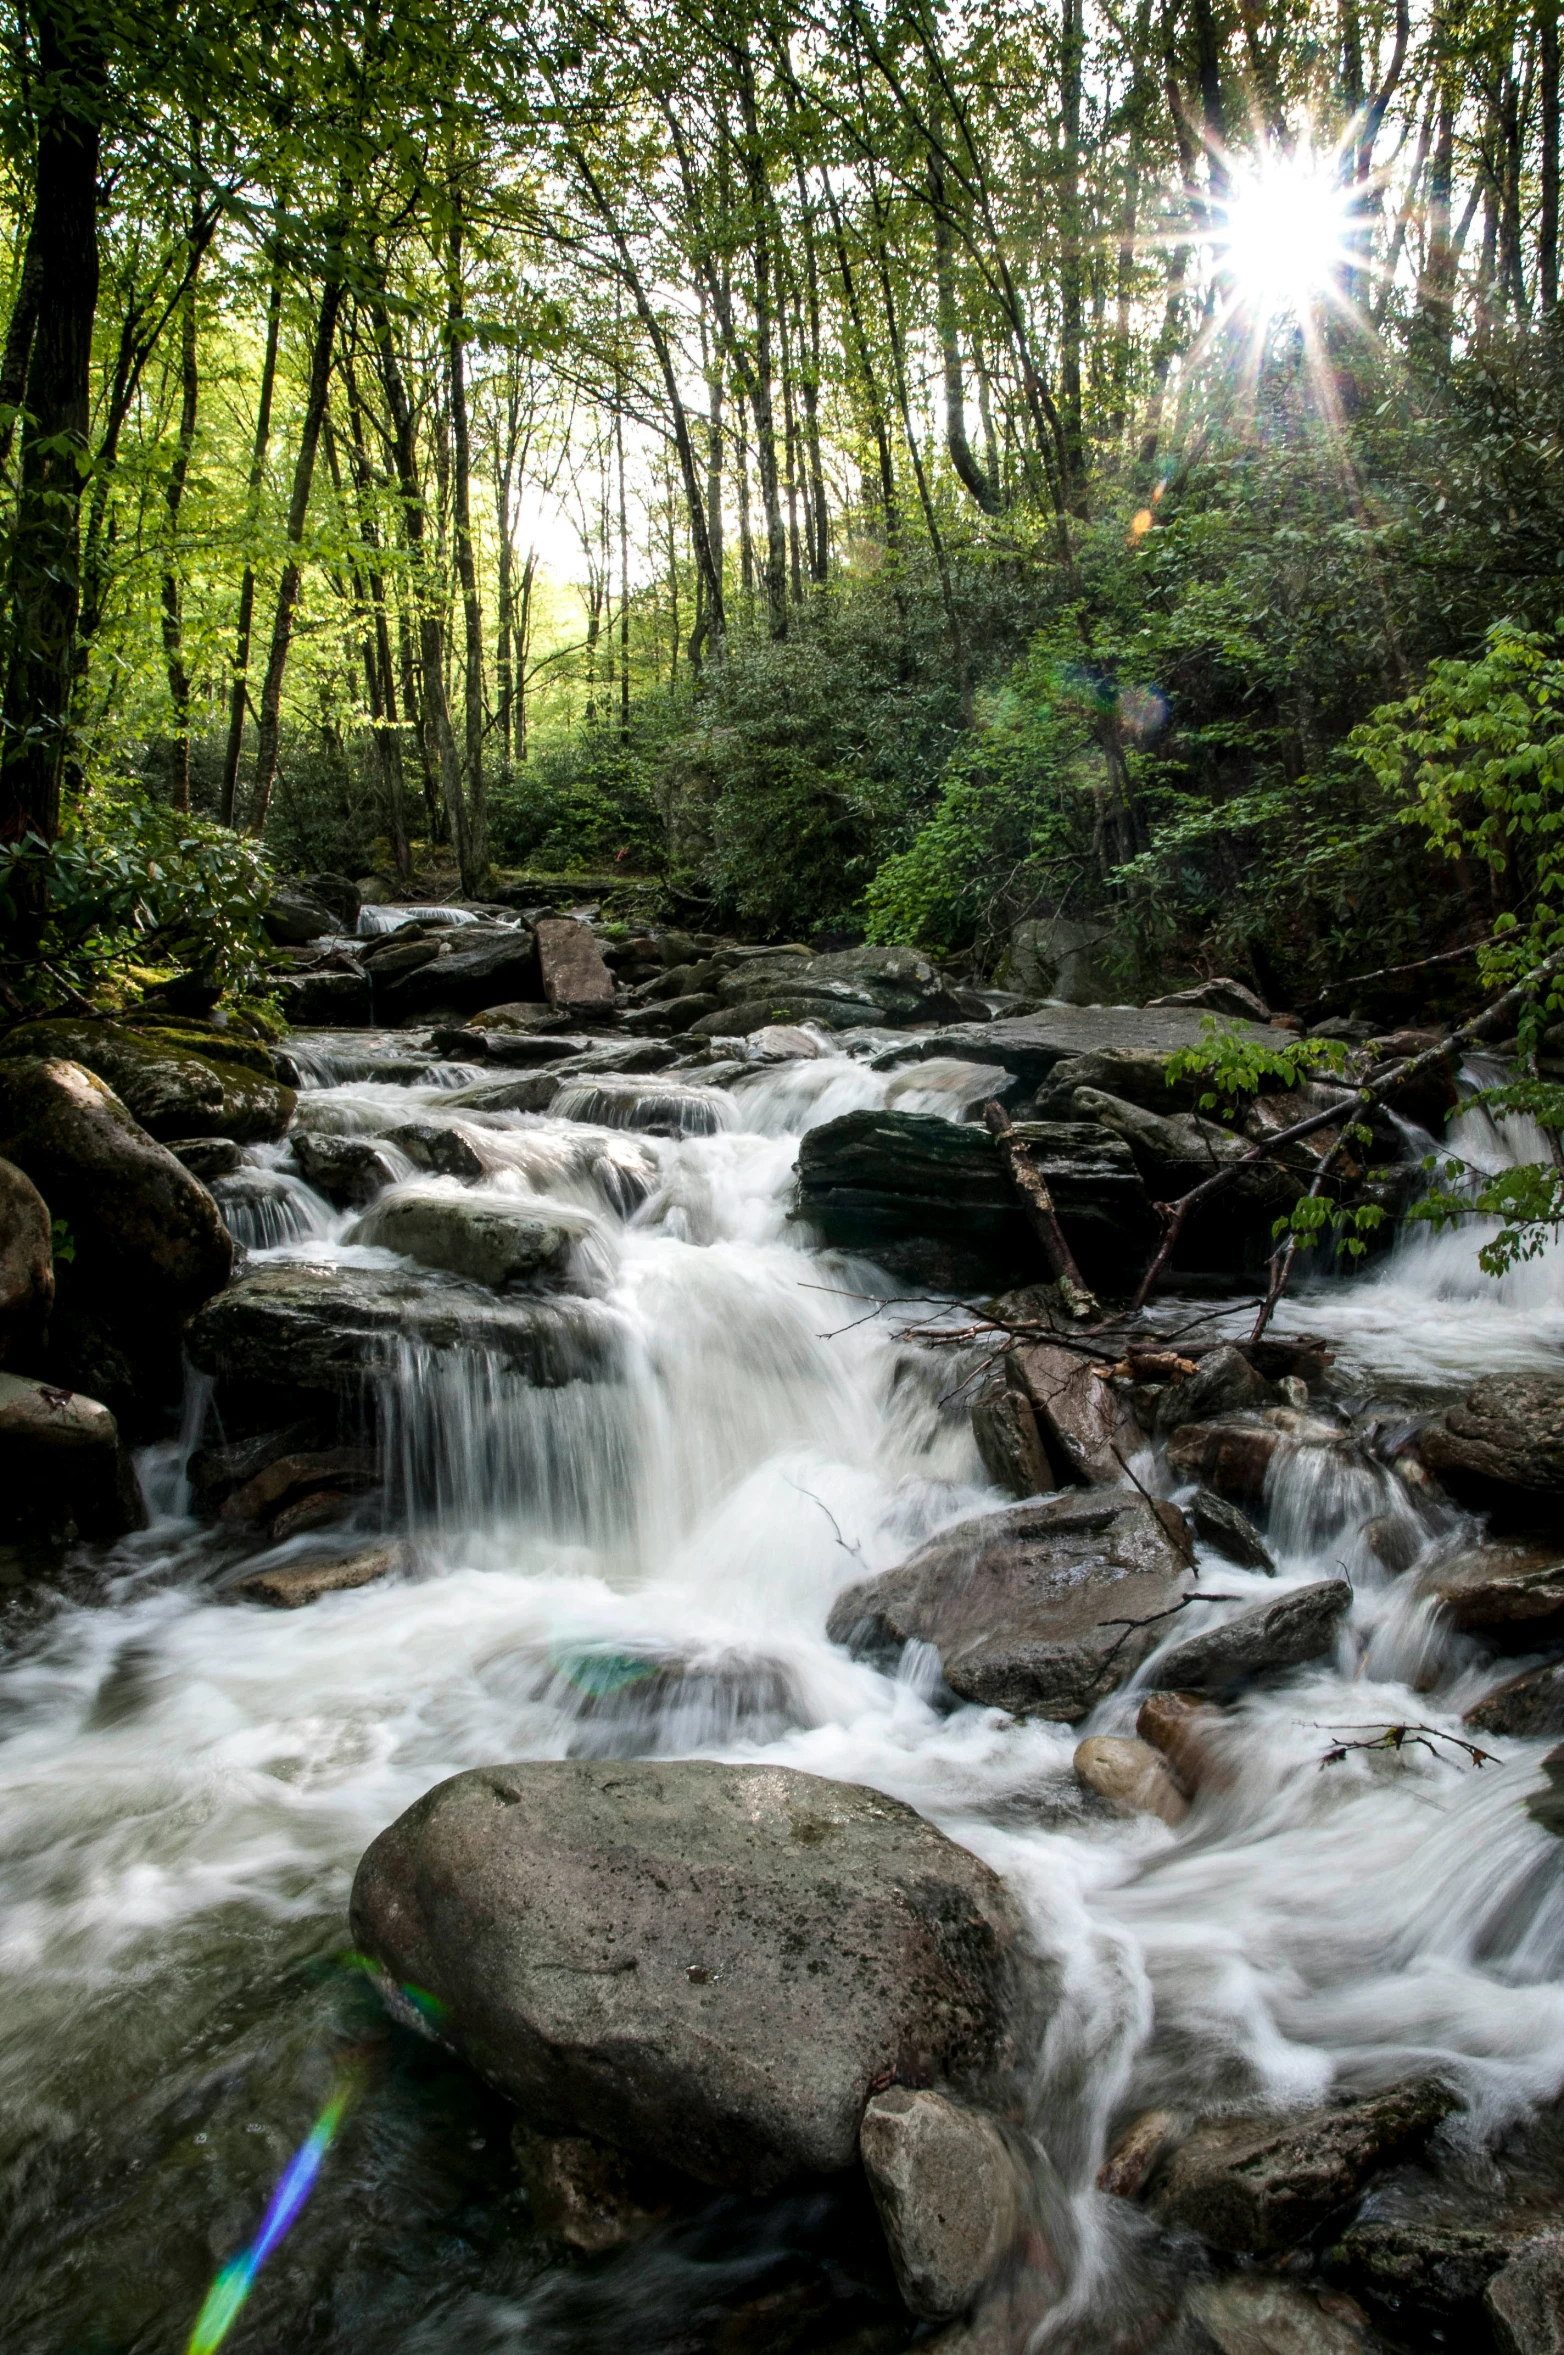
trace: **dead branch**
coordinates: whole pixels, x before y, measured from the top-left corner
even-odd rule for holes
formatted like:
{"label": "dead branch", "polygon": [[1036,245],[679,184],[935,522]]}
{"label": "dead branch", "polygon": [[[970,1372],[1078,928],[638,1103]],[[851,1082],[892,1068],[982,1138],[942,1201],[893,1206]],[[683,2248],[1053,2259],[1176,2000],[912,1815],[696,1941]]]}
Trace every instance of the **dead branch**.
{"label": "dead branch", "polygon": [[1377,1726],[1343,1727],[1320,1725],[1317,1729],[1336,1734],[1359,1731],[1369,1734],[1369,1739],[1341,1741],[1323,1754],[1318,1762],[1320,1767],[1340,1762],[1352,1751],[1385,1751],[1397,1753],[1410,1746],[1424,1746],[1436,1757],[1441,1754],[1436,1745],[1445,1744],[1464,1753],[1475,1767],[1498,1762],[1494,1754],[1463,1738],[1424,1724],[1410,1721]]}
{"label": "dead branch", "polygon": [[1025,1141],[1017,1135],[1009,1115],[996,1099],[990,1099],[984,1106],[984,1122],[994,1138],[1003,1168],[1043,1249],[1047,1264],[1071,1315],[1080,1323],[1100,1317],[1097,1301],[1083,1281],[1058,1217],[1048,1186]]}

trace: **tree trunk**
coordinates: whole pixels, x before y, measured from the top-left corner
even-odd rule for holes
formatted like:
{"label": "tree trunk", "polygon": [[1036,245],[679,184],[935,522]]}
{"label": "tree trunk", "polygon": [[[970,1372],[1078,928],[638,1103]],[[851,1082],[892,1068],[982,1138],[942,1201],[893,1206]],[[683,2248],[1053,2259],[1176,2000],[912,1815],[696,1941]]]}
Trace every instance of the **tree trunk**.
{"label": "tree trunk", "polygon": [[266,331],[246,506],[246,561],[241,583],[229,704],[229,723],[220,791],[219,815],[223,825],[233,826],[248,693],[248,678],[256,580],[250,553],[259,519],[279,350],[283,271],[278,244],[274,241]]}
{"label": "tree trunk", "polygon": [[286,527],[287,556],[281,577],[258,719],[257,750],[248,830],[257,837],[264,832],[279,756],[282,690],[302,580],[302,551],[317,453],[326,407],[335,329],[344,291],[339,251],[332,245],[312,343],[307,396]]}
{"label": "tree trunk", "polygon": [[[31,250],[36,252],[40,289],[26,372],[26,424],[6,586],[3,756],[0,760],[0,842],[16,842],[32,834],[51,844],[58,832],[80,609],[79,532],[81,489],[88,448],[92,331],[98,291],[98,166],[106,71],[96,14],[47,4],[37,19],[40,115]],[[23,912],[22,931],[37,936],[44,915],[41,901]]]}
{"label": "tree trunk", "polygon": [[1557,0],[1541,0],[1537,15],[1540,55],[1541,141],[1541,181],[1538,244],[1539,307],[1545,319],[1557,309],[1559,276],[1558,267],[1560,124],[1559,30]]}
{"label": "tree trunk", "polygon": [[930,192],[933,217],[938,321],[943,369],[947,450],[958,479],[984,513],[993,516],[1003,512],[1003,501],[997,485],[984,473],[969,445],[965,417],[965,385],[959,333],[953,258],[953,245],[943,165],[936,153],[930,165]]}
{"label": "tree trunk", "polygon": [[0,366],[0,474],[8,466],[16,425],[16,413],[23,405],[31,352],[43,287],[44,274],[36,212],[30,218]]}
{"label": "tree trunk", "polygon": [[465,853],[462,874],[463,888],[471,894],[480,892],[489,866],[489,832],[486,780],[484,770],[483,629],[470,517],[470,441],[462,334],[461,223],[454,221],[448,243],[448,336],[453,462],[453,515],[456,559],[464,616],[464,713],[466,798]]}
{"label": "tree trunk", "polygon": [[176,809],[187,812],[190,806],[190,711],[191,683],[183,651],[182,598],[177,549],[179,519],[195,436],[199,391],[195,281],[192,277],[185,291],[180,318],[180,359],[181,411],[175,449],[165,489],[169,544],[161,585],[162,633],[166,669],[174,715],[171,766],[172,799]]}

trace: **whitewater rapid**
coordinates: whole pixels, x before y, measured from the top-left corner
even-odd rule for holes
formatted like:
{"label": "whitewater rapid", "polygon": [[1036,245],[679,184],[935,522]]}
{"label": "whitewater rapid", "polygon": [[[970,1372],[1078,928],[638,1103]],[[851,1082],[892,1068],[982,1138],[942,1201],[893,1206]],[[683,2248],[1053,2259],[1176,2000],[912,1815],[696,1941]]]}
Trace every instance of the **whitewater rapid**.
{"label": "whitewater rapid", "polygon": [[[18,1621],[0,1673],[0,2191],[10,2194],[15,2349],[180,2345],[211,2266],[244,2237],[320,2086],[325,2048],[365,2029],[367,1998],[340,1970],[348,1886],[362,1848],[431,1784],[472,1765],[604,1750],[767,1760],[872,1785],[910,1803],[996,1866],[1026,1906],[1050,1977],[1051,2019],[1032,2066],[1030,2123],[1072,2284],[1052,2328],[1131,2289],[1139,2216],[1091,2189],[1115,2121],[1140,2108],[1300,2102],[1439,2069],[1463,2090],[1472,2135],[1492,2132],[1564,2088],[1564,1901],[1554,1840],[1524,1812],[1545,1744],[1489,1738],[1493,1767],[1417,1750],[1319,1764],[1335,1726],[1415,1719],[1453,1731],[1481,1680],[1362,1543],[1368,1519],[1409,1508],[1389,1470],[1323,1479],[1300,1455],[1272,1505],[1282,1584],[1350,1572],[1358,1594],[1337,1656],[1241,1702],[1224,1737],[1232,1784],[1179,1830],[1084,1809],[1070,1767],[1083,1732],[1128,1732],[1156,1658],[1084,1728],[1061,1728],[949,1703],[928,1656],[885,1676],[824,1640],[831,1600],[961,1516],[997,1505],[971,1439],[963,1357],[906,1343],[891,1281],[867,1263],[816,1250],[792,1216],[792,1163],[804,1128],[869,1103],[948,1112],[972,1099],[972,1067],[923,1065],[889,1075],[832,1055],[740,1079],[714,1134],[668,1138],[520,1114],[485,1136],[486,1190],[556,1210],[573,1235],[573,1283],[599,1297],[619,1332],[619,1380],[535,1392],[491,1363],[406,1349],[383,1370],[395,1515],[414,1545],[410,1574],[287,1613],[227,1601],[236,1548],[185,1518],[180,1466],[204,1405],[194,1388],[184,1439],[144,1463],[154,1523]],[[492,2255],[496,2106],[482,2091],[432,2094],[404,2055],[275,2274],[272,2325],[326,2297],[331,2317],[308,2343],[354,2350],[608,2346],[607,2308],[564,2319],[552,2276]],[[1564,1289],[1555,1252],[1496,1284],[1476,1274],[1473,1238],[1421,1233],[1355,1285],[1306,1287],[1283,1324],[1329,1338],[1351,1404],[1395,1412],[1497,1370],[1557,1367]],[[236,1221],[253,1259],[398,1265],[298,1178],[285,1175]],[[322,1051],[300,1117],[316,1128],[379,1134],[479,1075],[458,1066],[408,1082],[350,1078]],[[343,2305],[366,2199],[405,2294],[365,2281]],[[613,1691],[617,1661],[685,1664],[658,1706]],[[427,2177],[442,2164],[481,2222],[462,2237]],[[1208,1556],[1225,1593],[1275,1595],[1276,1584]]]}

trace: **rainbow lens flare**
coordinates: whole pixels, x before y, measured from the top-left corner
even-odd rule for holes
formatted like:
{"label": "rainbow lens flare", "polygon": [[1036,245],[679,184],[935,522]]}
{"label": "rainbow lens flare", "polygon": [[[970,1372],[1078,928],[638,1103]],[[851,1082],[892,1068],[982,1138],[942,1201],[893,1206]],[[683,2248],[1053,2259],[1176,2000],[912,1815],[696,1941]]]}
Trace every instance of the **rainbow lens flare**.
{"label": "rainbow lens flare", "polygon": [[257,2232],[249,2247],[219,2270],[198,2317],[188,2344],[187,2355],[214,2355],[237,2317],[263,2264],[301,2213],[327,2153],[360,2084],[358,2071],[340,2075],[326,2104],[275,2188]]}

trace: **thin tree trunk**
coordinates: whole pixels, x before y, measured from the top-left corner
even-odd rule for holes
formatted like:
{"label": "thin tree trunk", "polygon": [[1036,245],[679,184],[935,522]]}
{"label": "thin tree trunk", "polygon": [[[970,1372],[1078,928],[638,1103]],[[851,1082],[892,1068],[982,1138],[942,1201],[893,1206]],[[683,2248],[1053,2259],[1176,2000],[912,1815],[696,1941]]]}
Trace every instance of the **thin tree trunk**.
{"label": "thin tree trunk", "polygon": [[168,524],[168,551],[161,584],[161,621],[165,663],[174,715],[171,766],[172,799],[176,809],[187,812],[190,806],[190,719],[191,682],[183,651],[182,600],[177,548],[179,520],[196,430],[199,390],[195,280],[191,279],[186,289],[180,317],[180,360],[181,410],[175,450],[164,492]]}
{"label": "thin tree trunk", "polygon": [[957,477],[984,514],[994,516],[1004,511],[998,486],[985,473],[971,449],[966,430],[964,372],[960,345],[953,258],[953,245],[943,164],[937,152],[930,164],[930,196],[933,215],[937,305],[945,401],[946,446]]}
{"label": "thin tree trunk", "polygon": [[466,801],[462,879],[464,889],[474,895],[481,889],[489,867],[489,830],[486,780],[484,770],[483,628],[470,516],[470,438],[461,324],[464,298],[461,271],[461,222],[454,220],[448,242],[448,343],[452,434],[454,539],[464,618],[464,710]]}
{"label": "thin tree trunk", "polygon": [[35,209],[29,221],[0,367],[0,475],[8,467],[16,426],[16,414],[23,404],[32,347],[44,282],[44,268]]}
{"label": "thin tree trunk", "polygon": [[286,527],[287,555],[280,583],[258,718],[256,762],[248,831],[258,836],[264,832],[279,756],[282,690],[302,580],[302,551],[317,452],[326,408],[335,330],[343,295],[343,281],[336,249],[330,255],[312,343],[308,389]]}
{"label": "thin tree trunk", "polygon": [[220,789],[219,815],[223,824],[233,826],[248,693],[248,678],[256,583],[251,553],[259,518],[279,352],[283,271],[278,245],[274,239],[266,332],[246,504],[246,560],[240,590],[229,702],[229,724]]}
{"label": "thin tree trunk", "polygon": [[1539,308],[1546,319],[1557,309],[1559,279],[1558,260],[1560,145],[1560,92],[1558,0],[1540,0],[1537,16],[1540,54],[1541,146],[1541,179],[1538,245]]}

